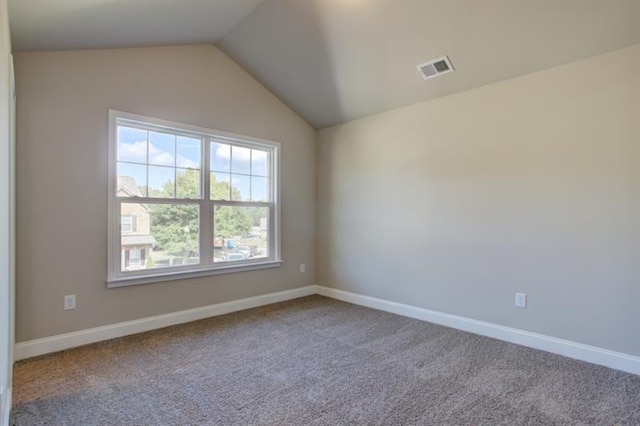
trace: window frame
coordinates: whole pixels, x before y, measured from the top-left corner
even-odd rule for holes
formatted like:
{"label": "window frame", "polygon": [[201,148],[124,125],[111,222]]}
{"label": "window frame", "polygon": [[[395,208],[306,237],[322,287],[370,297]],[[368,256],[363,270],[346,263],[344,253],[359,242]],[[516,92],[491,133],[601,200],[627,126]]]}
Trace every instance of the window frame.
{"label": "window frame", "polygon": [[[278,267],[282,266],[280,220],[281,215],[280,184],[280,143],[268,140],[251,137],[110,109],[109,113],[108,152],[108,255],[107,287],[117,287],[204,276]],[[163,131],[180,136],[195,137],[201,139],[201,193],[199,198],[164,198],[148,197],[117,197],[117,128],[119,124],[154,131]],[[199,206],[199,240],[200,264],[128,271],[122,271],[121,238],[122,234],[121,207],[123,203],[158,204],[194,204]],[[210,146],[212,142],[268,151],[270,153],[269,170],[271,201],[266,202],[215,200],[210,200]],[[216,238],[213,233],[214,221],[213,214],[216,205],[226,206],[269,207],[269,233],[268,238],[269,256],[229,262],[214,262],[214,252],[213,243]]]}

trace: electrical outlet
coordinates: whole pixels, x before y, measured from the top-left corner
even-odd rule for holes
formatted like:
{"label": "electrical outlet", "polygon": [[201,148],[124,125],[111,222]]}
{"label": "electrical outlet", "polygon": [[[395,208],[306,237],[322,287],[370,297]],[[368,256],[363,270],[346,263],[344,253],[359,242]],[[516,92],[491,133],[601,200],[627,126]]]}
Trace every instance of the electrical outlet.
{"label": "electrical outlet", "polygon": [[72,310],[76,309],[76,296],[74,295],[65,295],[64,298],[64,310]]}
{"label": "electrical outlet", "polygon": [[515,296],[515,306],[523,308],[525,308],[527,303],[527,295],[524,293],[516,293]]}
{"label": "electrical outlet", "polygon": [[301,274],[305,273],[306,271],[306,265],[304,264],[300,264],[300,265],[299,269]]}

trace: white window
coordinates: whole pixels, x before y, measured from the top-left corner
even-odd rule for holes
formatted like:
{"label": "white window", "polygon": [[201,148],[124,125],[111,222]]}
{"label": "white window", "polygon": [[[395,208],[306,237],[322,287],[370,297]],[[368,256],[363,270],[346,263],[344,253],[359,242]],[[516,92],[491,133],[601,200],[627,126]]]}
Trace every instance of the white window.
{"label": "white window", "polygon": [[267,141],[110,110],[109,241],[109,287],[277,266],[281,264],[279,246],[278,160],[279,144]]}
{"label": "white window", "polygon": [[135,220],[135,216],[129,215],[122,215],[121,218],[121,229],[123,233],[131,232],[135,232],[135,226],[134,228]]}
{"label": "white window", "polygon": [[143,248],[131,248],[133,249],[123,248],[124,258],[124,266],[125,270],[137,269],[145,266],[145,262],[146,260],[145,256],[146,250]]}

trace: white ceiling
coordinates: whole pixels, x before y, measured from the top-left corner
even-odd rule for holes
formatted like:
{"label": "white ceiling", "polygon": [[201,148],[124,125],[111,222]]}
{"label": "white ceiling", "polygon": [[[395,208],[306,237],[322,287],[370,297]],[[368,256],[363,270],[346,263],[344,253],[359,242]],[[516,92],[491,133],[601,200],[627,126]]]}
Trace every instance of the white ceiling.
{"label": "white ceiling", "polygon": [[[635,44],[640,43],[640,0],[272,0],[9,0],[10,20],[14,50],[35,50],[122,47],[214,42],[317,129],[383,111],[459,92]],[[425,82],[418,74],[415,65],[447,54],[457,71]]]}

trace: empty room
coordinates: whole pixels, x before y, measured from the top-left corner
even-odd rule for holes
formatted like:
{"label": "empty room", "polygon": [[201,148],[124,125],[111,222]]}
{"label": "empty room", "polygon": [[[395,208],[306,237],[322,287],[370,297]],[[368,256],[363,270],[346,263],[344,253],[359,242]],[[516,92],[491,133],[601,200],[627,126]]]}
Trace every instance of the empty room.
{"label": "empty room", "polygon": [[640,425],[640,0],[0,0],[0,425],[538,425],[543,424]]}

